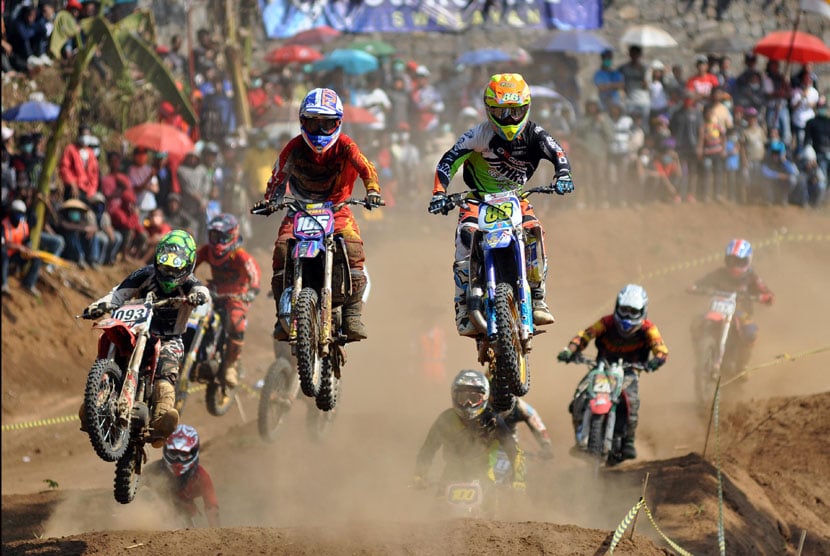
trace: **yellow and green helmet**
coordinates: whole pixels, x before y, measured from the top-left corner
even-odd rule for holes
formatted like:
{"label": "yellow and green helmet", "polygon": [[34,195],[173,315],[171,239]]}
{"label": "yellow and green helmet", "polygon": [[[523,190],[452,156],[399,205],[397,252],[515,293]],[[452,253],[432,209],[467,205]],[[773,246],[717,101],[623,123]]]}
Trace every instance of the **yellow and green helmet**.
{"label": "yellow and green helmet", "polygon": [[192,236],[184,230],[173,230],[162,237],[155,250],[154,265],[157,280],[163,292],[170,293],[185,282],[194,269],[196,257],[196,245]]}
{"label": "yellow and green helmet", "polygon": [[496,132],[507,141],[511,141],[522,131],[528,120],[531,99],[530,88],[521,74],[513,73],[505,73],[492,75],[484,93],[484,101],[489,121]]}

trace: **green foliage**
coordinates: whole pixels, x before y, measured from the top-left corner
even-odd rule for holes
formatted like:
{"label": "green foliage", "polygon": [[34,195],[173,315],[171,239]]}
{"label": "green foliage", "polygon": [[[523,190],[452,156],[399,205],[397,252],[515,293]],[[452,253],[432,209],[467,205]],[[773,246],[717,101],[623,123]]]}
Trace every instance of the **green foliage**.
{"label": "green foliage", "polygon": [[44,481],[48,486],[51,489],[55,489],[59,488],[59,483],[51,479],[44,479]]}
{"label": "green foliage", "polygon": [[67,41],[77,36],[80,32],[80,28],[74,17],[67,10],[62,10],[56,13],[53,31],[50,38],[49,50],[55,59],[60,60],[62,48]]}

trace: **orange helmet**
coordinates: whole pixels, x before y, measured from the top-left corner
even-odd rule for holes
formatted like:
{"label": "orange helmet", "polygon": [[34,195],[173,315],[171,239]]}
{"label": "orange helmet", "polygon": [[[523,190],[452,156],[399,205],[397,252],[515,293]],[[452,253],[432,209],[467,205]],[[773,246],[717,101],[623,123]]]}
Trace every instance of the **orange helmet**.
{"label": "orange helmet", "polygon": [[484,93],[484,101],[488,117],[496,133],[510,142],[522,131],[528,120],[531,99],[530,88],[521,74],[514,73],[492,75]]}

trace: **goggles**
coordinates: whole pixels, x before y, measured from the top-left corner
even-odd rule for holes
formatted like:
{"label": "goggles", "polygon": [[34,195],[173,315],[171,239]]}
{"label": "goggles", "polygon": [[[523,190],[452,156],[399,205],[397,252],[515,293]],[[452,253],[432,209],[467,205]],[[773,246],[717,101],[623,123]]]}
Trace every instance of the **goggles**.
{"label": "goggles", "polygon": [[341,119],[323,118],[315,118],[301,117],[301,123],[303,127],[308,133],[316,135],[330,135],[335,132],[341,123]]}
{"label": "goggles", "polygon": [[186,463],[192,460],[194,456],[193,451],[181,450],[169,449],[165,451],[165,458],[172,462]]}
{"label": "goggles", "polygon": [[618,315],[623,318],[630,319],[637,319],[642,317],[643,313],[642,309],[638,309],[631,307],[626,306],[622,306],[617,309]]}
{"label": "goggles", "polygon": [[726,258],[726,266],[730,268],[746,268],[749,264],[749,258],[743,258],[732,255],[728,255]]}
{"label": "goggles", "polygon": [[186,266],[186,261],[179,256],[175,253],[164,253],[157,258],[157,262],[160,267],[171,267],[172,269],[179,270]]}
{"label": "goggles", "polygon": [[504,107],[496,106],[488,106],[487,110],[496,122],[508,125],[513,124],[517,124],[526,116],[529,109],[529,105],[525,105],[521,106]]}
{"label": "goggles", "polygon": [[231,242],[231,235],[225,232],[218,230],[211,230],[208,232],[209,238],[209,242],[212,244],[225,244]]}
{"label": "goggles", "polygon": [[475,407],[482,404],[485,400],[482,392],[470,390],[457,391],[455,395],[455,400],[456,404],[462,407]]}

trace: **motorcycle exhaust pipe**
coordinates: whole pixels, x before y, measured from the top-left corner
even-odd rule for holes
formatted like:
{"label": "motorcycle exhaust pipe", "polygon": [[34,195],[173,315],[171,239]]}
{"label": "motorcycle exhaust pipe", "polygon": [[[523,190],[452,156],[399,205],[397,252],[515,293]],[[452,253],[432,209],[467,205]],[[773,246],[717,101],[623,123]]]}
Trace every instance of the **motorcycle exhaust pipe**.
{"label": "motorcycle exhaust pipe", "polygon": [[484,310],[483,290],[479,287],[472,287],[469,292],[467,301],[468,307],[468,317],[475,328],[482,334],[487,334],[487,324],[484,315]]}

